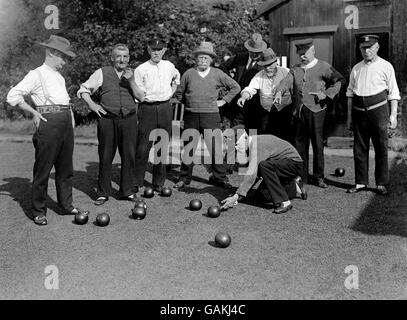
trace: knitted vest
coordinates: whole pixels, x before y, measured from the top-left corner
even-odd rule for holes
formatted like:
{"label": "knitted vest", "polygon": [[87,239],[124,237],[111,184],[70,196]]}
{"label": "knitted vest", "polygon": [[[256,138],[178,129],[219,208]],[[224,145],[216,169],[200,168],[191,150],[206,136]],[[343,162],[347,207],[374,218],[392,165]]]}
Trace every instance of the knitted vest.
{"label": "knitted vest", "polygon": [[109,67],[102,67],[103,79],[103,83],[101,87],[100,97],[101,101],[101,105],[108,111],[114,114],[119,115],[121,111],[124,116],[137,110],[137,106],[135,101],[129,84],[127,79],[121,78],[119,79],[113,67],[109,66]]}

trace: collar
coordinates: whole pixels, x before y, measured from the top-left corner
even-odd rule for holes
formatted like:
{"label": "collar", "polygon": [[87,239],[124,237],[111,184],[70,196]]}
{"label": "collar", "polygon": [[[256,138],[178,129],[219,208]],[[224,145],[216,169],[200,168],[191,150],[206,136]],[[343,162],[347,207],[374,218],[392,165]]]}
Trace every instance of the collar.
{"label": "collar", "polygon": [[372,61],[366,62],[364,59],[363,61],[365,65],[370,65],[378,61],[379,60],[379,56],[376,56],[375,59],[371,60]]}
{"label": "collar", "polygon": [[317,58],[314,58],[314,60],[310,62],[306,65],[304,66],[300,66],[305,69],[306,69],[306,70],[311,68],[315,66],[317,64],[318,60]]}

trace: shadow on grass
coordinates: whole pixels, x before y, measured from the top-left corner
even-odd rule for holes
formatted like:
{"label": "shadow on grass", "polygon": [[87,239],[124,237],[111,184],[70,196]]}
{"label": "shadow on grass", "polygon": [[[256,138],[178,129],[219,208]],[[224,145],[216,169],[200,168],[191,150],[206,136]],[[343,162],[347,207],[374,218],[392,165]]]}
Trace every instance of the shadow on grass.
{"label": "shadow on grass", "polygon": [[[32,183],[28,178],[14,177],[10,177],[2,180],[5,182],[5,184],[0,185],[0,193],[4,195],[9,195],[15,201],[19,204],[22,209],[24,213],[29,219],[33,218],[31,211],[32,187]],[[47,195],[46,201],[46,205],[49,210],[51,210],[60,215],[64,215],[66,213],[59,206],[56,202]]]}
{"label": "shadow on grass", "polygon": [[367,205],[355,222],[351,229],[357,231],[367,234],[374,235],[393,235],[407,237],[407,158],[397,157],[394,161],[390,171],[390,185],[389,187],[390,195],[386,196],[374,195],[372,199]]}

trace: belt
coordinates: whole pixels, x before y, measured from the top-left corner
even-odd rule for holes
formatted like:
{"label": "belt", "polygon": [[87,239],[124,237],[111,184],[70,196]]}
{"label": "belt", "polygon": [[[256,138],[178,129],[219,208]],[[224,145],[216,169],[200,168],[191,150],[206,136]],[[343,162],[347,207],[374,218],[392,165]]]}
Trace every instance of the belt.
{"label": "belt", "polygon": [[37,106],[36,109],[40,114],[50,113],[54,113],[61,112],[67,110],[71,110],[71,106],[69,105],[45,105],[43,106]]}
{"label": "belt", "polygon": [[142,102],[141,104],[154,105],[166,103],[167,103],[171,100],[168,100],[164,101],[155,101],[151,102],[147,101]]}
{"label": "belt", "polygon": [[387,99],[383,101],[378,103],[371,106],[361,108],[359,107],[354,107],[356,106],[352,107],[356,110],[361,111],[369,111],[377,108],[386,104],[387,104]]}

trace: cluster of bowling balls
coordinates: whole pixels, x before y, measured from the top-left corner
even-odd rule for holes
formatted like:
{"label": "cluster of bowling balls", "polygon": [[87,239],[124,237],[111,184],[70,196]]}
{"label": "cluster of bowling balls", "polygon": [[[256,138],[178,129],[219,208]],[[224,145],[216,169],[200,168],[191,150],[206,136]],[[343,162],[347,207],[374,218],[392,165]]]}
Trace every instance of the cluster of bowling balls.
{"label": "cluster of bowling balls", "polygon": [[[145,218],[147,213],[147,205],[143,199],[136,199],[134,206],[131,210],[132,216],[135,220],[141,220]],[[218,232],[215,237],[215,243],[217,247],[221,248],[225,248],[229,246],[231,242],[231,236],[224,232]],[[96,216],[95,224],[99,226],[103,227],[108,225],[110,221],[110,216],[106,213],[101,213]],[[218,205],[214,205],[207,208],[207,216],[211,218],[215,218],[220,217],[221,209]],[[79,225],[83,225],[87,223],[89,218],[88,214],[82,213],[76,214],[74,219],[75,223]],[[202,204],[201,200],[197,199],[192,199],[189,204],[189,209],[192,211],[198,211],[202,209]],[[150,187],[146,187],[144,190],[144,198],[152,198],[154,195],[154,190]],[[172,192],[171,188],[163,187],[161,191],[160,196],[167,197],[171,196]]]}

